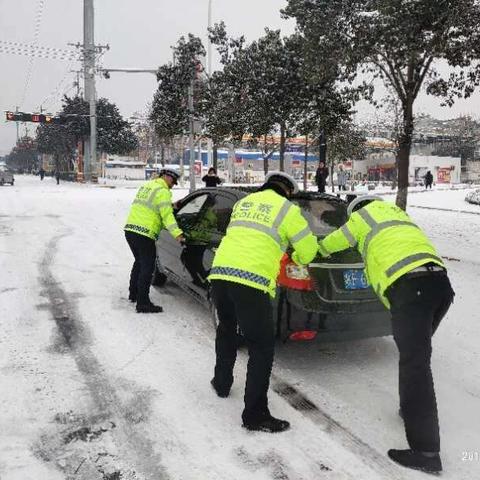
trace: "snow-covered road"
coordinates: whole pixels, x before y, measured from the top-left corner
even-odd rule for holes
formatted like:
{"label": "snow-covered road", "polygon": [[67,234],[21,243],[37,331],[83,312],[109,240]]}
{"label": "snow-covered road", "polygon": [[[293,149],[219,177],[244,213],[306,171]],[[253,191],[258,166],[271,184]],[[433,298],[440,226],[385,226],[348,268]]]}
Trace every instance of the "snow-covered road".
{"label": "snow-covered road", "polygon": [[[209,313],[173,285],[153,293],[153,299],[164,306],[165,314],[138,316],[126,296],[131,257],[121,229],[135,190],[123,185],[113,189],[89,185],[57,184],[49,178],[18,176],[15,187],[0,187],[0,367],[1,371],[0,480],[82,479],[86,480],[155,479],[209,480],[416,479],[425,475],[399,468],[385,457],[387,448],[406,446],[401,420],[397,415],[397,352],[390,337],[338,344],[290,344],[278,346],[270,399],[272,413],[292,421],[292,431],[277,435],[245,432],[240,426],[246,358],[240,354],[234,387],[229,399],[217,399],[209,385],[214,361],[213,330]],[[480,479],[480,367],[480,298],[478,286],[480,275],[480,218],[473,205],[462,204],[458,191],[412,193],[410,204],[424,207],[449,208],[455,212],[412,208],[410,214],[427,231],[445,257],[457,297],[434,340],[433,364],[440,414],[445,479]]]}

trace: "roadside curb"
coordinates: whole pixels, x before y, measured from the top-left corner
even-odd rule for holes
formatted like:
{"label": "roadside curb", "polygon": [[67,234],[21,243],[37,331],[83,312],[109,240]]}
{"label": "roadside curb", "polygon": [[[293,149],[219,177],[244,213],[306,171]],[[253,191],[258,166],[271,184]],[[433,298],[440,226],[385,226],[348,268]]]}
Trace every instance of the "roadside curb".
{"label": "roadside curb", "polygon": [[443,211],[447,212],[458,213],[471,214],[476,215],[480,215],[480,210],[477,212],[465,210],[450,209],[446,208],[438,207],[434,207],[415,205],[408,205],[409,208],[415,208],[431,210]]}

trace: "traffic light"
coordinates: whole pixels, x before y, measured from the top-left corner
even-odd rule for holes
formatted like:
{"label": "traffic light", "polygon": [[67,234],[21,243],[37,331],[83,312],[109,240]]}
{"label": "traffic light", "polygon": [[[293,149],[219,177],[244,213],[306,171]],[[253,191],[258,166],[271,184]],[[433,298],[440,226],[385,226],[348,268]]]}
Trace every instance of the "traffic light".
{"label": "traffic light", "polygon": [[47,114],[33,114],[21,112],[6,111],[6,121],[25,122],[41,123],[52,124],[61,124],[65,123],[65,116],[54,116]]}
{"label": "traffic light", "polygon": [[31,114],[27,114],[22,112],[17,112],[7,111],[6,114],[6,119],[7,121],[11,121],[22,122],[31,121]]}

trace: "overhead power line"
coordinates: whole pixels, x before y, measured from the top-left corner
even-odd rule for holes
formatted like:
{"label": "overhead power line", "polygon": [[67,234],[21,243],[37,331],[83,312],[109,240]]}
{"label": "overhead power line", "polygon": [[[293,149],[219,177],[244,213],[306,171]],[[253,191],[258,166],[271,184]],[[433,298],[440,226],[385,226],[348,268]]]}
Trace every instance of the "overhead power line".
{"label": "overhead power line", "polygon": [[11,42],[13,41],[0,40],[0,44],[6,47],[18,48],[22,49],[33,50],[53,52],[66,53],[71,54],[76,52],[73,50],[63,48],[49,47],[31,43]]}
{"label": "overhead power line", "polygon": [[50,59],[54,59],[67,61],[79,59],[79,55],[78,52],[71,50],[66,50],[54,48],[41,47],[32,45],[21,44],[17,45],[10,44],[14,42],[5,42],[0,40],[0,53],[28,56],[32,57]]}

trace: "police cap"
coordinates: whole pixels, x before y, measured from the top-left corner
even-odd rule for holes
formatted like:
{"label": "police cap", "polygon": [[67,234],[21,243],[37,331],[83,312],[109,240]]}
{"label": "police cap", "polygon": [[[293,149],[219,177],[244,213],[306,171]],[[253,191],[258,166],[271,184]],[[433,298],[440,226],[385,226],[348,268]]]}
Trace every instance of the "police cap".
{"label": "police cap", "polygon": [[353,199],[349,204],[347,210],[348,217],[350,217],[354,211],[358,210],[362,208],[372,201],[383,201],[382,197],[375,195],[360,195]]}
{"label": "police cap", "polygon": [[174,181],[175,184],[177,184],[179,179],[180,179],[180,175],[179,172],[171,168],[165,168],[160,171],[160,176],[167,175],[171,177]]}
{"label": "police cap", "polygon": [[299,189],[298,183],[296,181],[292,176],[287,173],[279,171],[274,171],[267,174],[265,178],[265,184],[270,183],[279,183],[285,186],[294,194],[298,193]]}

